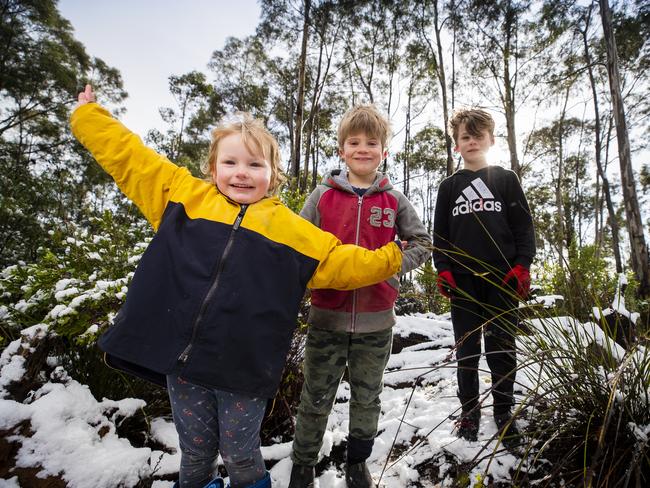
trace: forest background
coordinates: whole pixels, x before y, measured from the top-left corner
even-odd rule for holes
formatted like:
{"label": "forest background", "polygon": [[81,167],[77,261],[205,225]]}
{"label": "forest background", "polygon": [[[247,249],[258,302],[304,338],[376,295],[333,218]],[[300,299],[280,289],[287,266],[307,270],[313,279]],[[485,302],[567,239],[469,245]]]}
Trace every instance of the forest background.
{"label": "forest background", "polygon": [[[199,164],[206,158],[210,128],[225,115],[242,109],[262,118],[280,142],[290,180],[281,197],[296,211],[324,172],[341,164],[337,156],[336,127],[341,116],[352,104],[372,102],[389,115],[395,132],[385,169],[395,185],[411,199],[431,232],[437,186],[460,165],[445,127],[454,108],[480,106],[494,113],[504,158],[498,163],[517,172],[528,197],[537,232],[538,254],[532,271],[534,284],[545,294],[559,295],[558,312],[584,320],[613,303],[620,274],[625,274],[624,298],[628,309],[639,312],[636,335],[647,335],[649,319],[650,273],[648,249],[650,222],[650,96],[650,3],[640,0],[622,2],[478,0],[426,1],[314,1],[260,0],[261,19],[253,36],[230,38],[206,60],[208,68],[169,76],[169,89],[176,105],[159,108],[165,127],[141,135],[152,147],[199,175]],[[111,387],[93,345],[96,337],[109,324],[123,300],[131,275],[153,231],[70,133],[68,119],[78,91],[91,82],[100,101],[120,117],[126,96],[120,72],[86,51],[67,20],[61,16],[56,0],[0,0],[0,349],[9,345],[27,327],[44,323],[58,336],[46,345],[40,363],[56,349],[71,375],[88,385],[98,398],[124,394],[118,386]],[[445,312],[449,304],[435,291],[435,275],[430,262],[403,282],[403,297],[414,302],[412,310]],[[16,399],[34,387],[41,363],[17,390]]]}

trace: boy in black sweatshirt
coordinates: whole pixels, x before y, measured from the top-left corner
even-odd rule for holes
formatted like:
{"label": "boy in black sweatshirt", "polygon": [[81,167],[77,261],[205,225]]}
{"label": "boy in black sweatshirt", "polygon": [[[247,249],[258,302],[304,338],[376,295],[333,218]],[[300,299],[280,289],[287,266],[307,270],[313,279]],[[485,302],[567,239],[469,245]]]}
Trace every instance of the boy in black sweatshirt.
{"label": "boy in black sweatshirt", "polygon": [[526,298],[530,285],[529,268],[535,254],[535,235],[530,210],[517,176],[514,172],[497,166],[488,166],[485,155],[494,143],[494,120],[486,111],[475,109],[466,109],[455,113],[450,122],[456,147],[463,159],[463,168],[444,180],[439,187],[434,219],[434,261],[438,274],[438,287],[441,293],[451,300],[451,312],[456,344],[458,393],[463,410],[457,424],[458,436],[471,441],[477,440],[480,417],[478,367],[483,333],[487,362],[491,372],[494,419],[506,445],[515,443],[519,435],[512,418],[513,392],[516,364],[515,339],[517,300]]}

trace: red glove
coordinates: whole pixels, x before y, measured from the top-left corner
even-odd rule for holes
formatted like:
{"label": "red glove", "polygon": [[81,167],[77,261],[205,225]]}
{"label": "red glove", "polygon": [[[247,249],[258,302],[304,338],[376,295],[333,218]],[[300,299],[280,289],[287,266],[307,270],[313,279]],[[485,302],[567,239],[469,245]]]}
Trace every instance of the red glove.
{"label": "red glove", "polygon": [[451,299],[452,290],[456,289],[457,287],[456,283],[452,274],[450,270],[445,270],[438,273],[437,286],[441,294],[447,298]]}
{"label": "red glove", "polygon": [[[520,299],[525,300],[529,293],[531,281],[529,270],[525,267],[519,264],[517,264],[506,274],[502,282],[504,286],[510,286],[517,291],[516,292]],[[516,283],[511,284],[512,280],[516,280]]]}

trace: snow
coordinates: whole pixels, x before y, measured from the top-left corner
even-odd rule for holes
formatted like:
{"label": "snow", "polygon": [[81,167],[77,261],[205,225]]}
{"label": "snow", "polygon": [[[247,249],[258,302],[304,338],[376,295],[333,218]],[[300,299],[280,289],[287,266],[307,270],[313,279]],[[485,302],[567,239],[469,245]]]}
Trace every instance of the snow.
{"label": "snow", "polygon": [[611,314],[616,313],[623,317],[629,319],[632,324],[635,324],[640,317],[640,313],[636,312],[631,312],[626,308],[624,294],[623,296],[623,291],[627,285],[627,278],[624,273],[619,274],[614,299],[610,307],[603,309],[599,307],[592,307],[593,315],[596,320],[601,320]]}
{"label": "snow", "polygon": [[[25,347],[30,339],[45,333],[45,327],[35,326],[23,332],[22,338],[8,345],[0,357],[0,429],[13,431],[11,438],[22,443],[17,455],[17,466],[41,467],[41,476],[60,476],[71,488],[133,486],[144,476],[177,474],[180,459],[177,434],[170,419],[156,418],[151,421],[151,434],[155,440],[169,449],[173,453],[133,447],[127,440],[117,436],[115,426],[119,419],[132,415],[145,404],[139,399],[110,400],[94,398],[87,387],[70,378],[61,368],[56,369],[51,380],[21,403],[3,397],[4,386],[19,379],[24,371],[24,359],[19,353],[20,346]],[[509,470],[518,468],[522,461],[498,446],[497,430],[489,408],[485,408],[480,423],[479,442],[470,442],[456,437],[453,424],[460,410],[456,394],[456,370],[452,355],[453,331],[448,315],[419,314],[412,316],[400,316],[394,329],[395,335],[405,338],[417,334],[423,342],[410,346],[391,356],[385,376],[385,387],[381,395],[382,410],[378,426],[379,431],[369,463],[370,472],[388,488],[407,488],[420,478],[415,466],[436,459],[442,475],[452,469],[443,456],[452,456],[463,462],[479,460],[470,474],[472,484],[491,474],[496,481],[509,480]],[[341,382],[319,456],[326,456],[346,439],[349,427],[348,416],[349,384]],[[291,468],[291,441],[262,447],[263,458],[276,462],[271,469],[273,487],[287,487]],[[569,317],[557,317],[552,319],[563,327],[577,332],[585,342],[595,341],[606,346],[622,358],[623,350],[608,340],[594,323],[581,324]],[[346,488],[340,468],[331,464],[318,478],[317,488]],[[491,380],[484,356],[478,366],[481,395],[489,396]],[[650,426],[635,426],[635,436],[646,439],[650,434]],[[16,477],[0,480],[0,487],[20,487]],[[521,374],[514,394],[521,396],[526,374]],[[27,420],[33,433],[29,437],[17,426]],[[153,488],[170,488],[173,483],[166,481],[154,481]],[[532,320],[531,326],[540,330],[548,326],[543,320]],[[451,486],[453,478],[450,472],[442,486]],[[488,396],[486,406],[492,402]]]}
{"label": "snow", "polygon": [[542,304],[544,308],[549,308],[554,306],[558,302],[560,302],[565,298],[561,295],[544,295],[546,296],[534,297],[530,302],[534,303]]}
{"label": "snow", "polygon": [[56,383],[47,383],[35,393],[33,403],[23,404],[8,400],[0,400],[0,428],[8,429],[25,420],[29,420],[33,434],[29,436],[18,433],[8,438],[20,442],[16,465],[20,467],[41,466],[40,476],[61,476],[70,487],[106,487],[123,485],[130,486],[136,485],[140,477],[149,473],[148,461],[150,456],[150,448],[133,448],[127,440],[118,437],[115,432],[114,420],[119,416],[131,416],[135,410],[145,405],[141,400],[127,399],[119,401],[105,400],[98,402],[91,394],[87,387],[70,379],[66,384]]}

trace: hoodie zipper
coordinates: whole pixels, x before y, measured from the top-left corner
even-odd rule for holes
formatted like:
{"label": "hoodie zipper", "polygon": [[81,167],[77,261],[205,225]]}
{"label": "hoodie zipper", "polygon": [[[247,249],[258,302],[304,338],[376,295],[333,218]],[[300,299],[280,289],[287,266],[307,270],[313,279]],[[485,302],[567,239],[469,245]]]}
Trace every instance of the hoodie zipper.
{"label": "hoodie zipper", "polygon": [[[359,246],[360,229],[361,215],[361,211],[363,196],[358,196],[357,218],[356,229],[355,241],[355,245]],[[356,310],[357,294],[357,290],[355,289],[352,296],[352,306],[351,329],[351,333],[355,333],[356,323]]]}
{"label": "hoodie zipper", "polygon": [[178,359],[179,362],[186,363],[195,340],[199,325],[202,320],[208,305],[215,293],[220,282],[220,278],[227,258],[234,242],[235,234],[239,227],[249,205],[243,204],[241,209],[234,222],[227,242],[220,260],[211,286],[201,304],[199,311],[193,324],[192,335],[190,341],[181,354]]}

